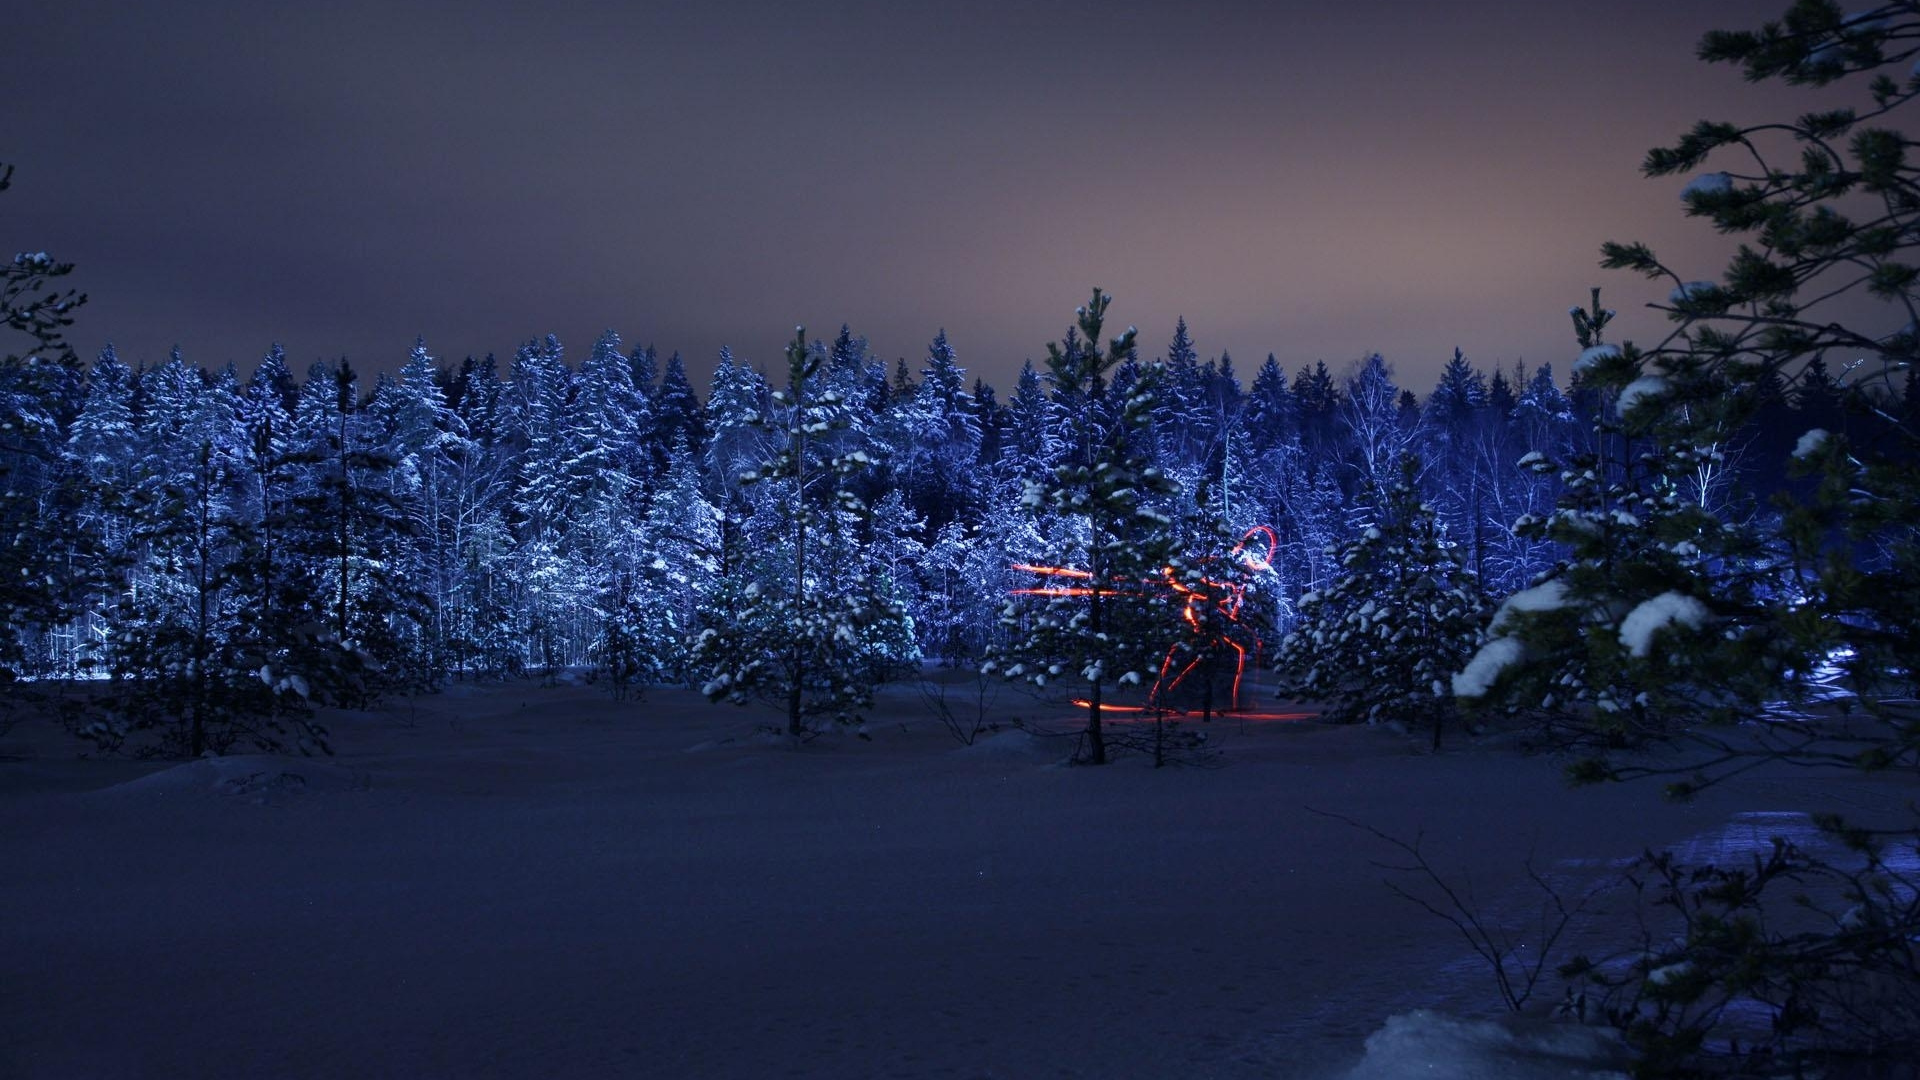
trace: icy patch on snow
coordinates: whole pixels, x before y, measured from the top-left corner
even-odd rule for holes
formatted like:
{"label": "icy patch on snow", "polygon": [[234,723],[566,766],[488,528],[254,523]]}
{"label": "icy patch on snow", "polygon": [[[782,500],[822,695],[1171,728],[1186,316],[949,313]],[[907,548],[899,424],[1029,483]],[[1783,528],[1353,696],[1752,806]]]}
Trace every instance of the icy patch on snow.
{"label": "icy patch on snow", "polygon": [[952,753],[969,757],[1023,760],[1038,763],[1051,763],[1064,757],[1059,747],[1027,730],[1009,729],[979,738],[970,745],[958,748]]}
{"label": "icy patch on snow", "polygon": [[1565,1023],[1515,1020],[1504,1022],[1455,1018],[1426,1009],[1390,1017],[1381,1029],[1367,1038],[1365,1058],[1348,1074],[1348,1080],[1578,1080],[1625,1080],[1631,1059],[1615,1034],[1608,1030]]}
{"label": "icy patch on snow", "polygon": [[1629,613],[1620,625],[1619,636],[1633,657],[1643,658],[1651,654],[1653,634],[1668,626],[1679,625],[1691,629],[1699,629],[1711,616],[1709,609],[1698,599],[1676,592],[1666,592],[1640,604]]}

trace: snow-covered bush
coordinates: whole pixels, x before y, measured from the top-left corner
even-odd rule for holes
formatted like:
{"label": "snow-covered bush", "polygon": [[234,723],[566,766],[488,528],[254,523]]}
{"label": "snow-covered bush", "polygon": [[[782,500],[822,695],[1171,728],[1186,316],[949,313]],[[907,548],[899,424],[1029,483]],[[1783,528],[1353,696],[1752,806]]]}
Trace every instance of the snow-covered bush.
{"label": "snow-covered bush", "polygon": [[1375,524],[1337,550],[1339,576],[1324,590],[1301,597],[1298,619],[1275,657],[1282,695],[1326,702],[1326,718],[1340,722],[1398,722],[1430,728],[1436,748],[1453,705],[1450,677],[1467,662],[1486,609],[1478,581],[1442,530],[1435,510],[1421,500],[1416,484],[1418,461],[1406,460],[1401,478],[1377,499]]}

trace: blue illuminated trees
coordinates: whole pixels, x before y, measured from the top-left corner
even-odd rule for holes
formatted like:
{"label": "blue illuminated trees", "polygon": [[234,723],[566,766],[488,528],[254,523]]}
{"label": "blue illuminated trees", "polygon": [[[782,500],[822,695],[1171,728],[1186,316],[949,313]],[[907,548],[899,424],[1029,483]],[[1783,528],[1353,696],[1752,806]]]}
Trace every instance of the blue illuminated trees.
{"label": "blue illuminated trees", "polygon": [[[73,267],[41,252],[21,252],[0,266],[0,325],[8,338],[0,350],[0,607],[9,617],[0,620],[0,691],[34,666],[38,635],[69,620],[76,599],[86,586],[70,556],[77,537],[65,526],[83,497],[70,470],[62,468],[64,426],[77,402],[82,366],[63,335],[86,296],[60,286]],[[0,192],[10,186],[13,166],[0,164]]]}
{"label": "blue illuminated trees", "polygon": [[[789,738],[807,738],[821,717],[842,724],[858,723],[890,661],[916,661],[907,614],[877,579],[857,563],[853,535],[869,511],[849,489],[849,479],[875,464],[863,448],[836,448],[835,434],[848,430],[850,403],[825,370],[831,361],[810,347],[801,328],[787,348],[787,385],[770,393],[754,421],[765,455],[742,471],[738,482],[755,491],[761,526],[741,537],[692,643],[690,662],[705,678],[702,690],[710,700],[744,704],[758,699],[782,708]],[[716,428],[716,446],[721,445],[725,429]]]}

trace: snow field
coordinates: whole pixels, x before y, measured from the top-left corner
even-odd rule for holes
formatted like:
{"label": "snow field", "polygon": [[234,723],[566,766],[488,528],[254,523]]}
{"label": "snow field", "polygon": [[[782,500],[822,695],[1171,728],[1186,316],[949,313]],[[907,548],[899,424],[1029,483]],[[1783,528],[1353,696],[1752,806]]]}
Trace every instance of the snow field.
{"label": "snow field", "polygon": [[[17,988],[0,1014],[0,1076],[23,1078],[187,1076],[1083,1077],[1331,1077],[1542,1076],[1557,1036],[1475,1026],[1498,1010],[1491,987],[1448,928],[1389,895],[1380,882],[1393,853],[1318,809],[1424,842],[1437,867],[1466,876],[1491,910],[1525,912],[1524,865],[1608,867],[1650,846],[1715,832],[1758,797],[1750,784],[1673,807],[1645,788],[1566,791],[1552,764],[1488,744],[1429,756],[1384,729],[1289,723],[1211,725],[1223,768],[1153,770],[1137,757],[1104,769],[1061,767],[1069,740],[1006,730],[961,749],[904,687],[887,690],[867,741],[828,735],[796,751],[756,734],[765,717],[663,689],[621,706],[594,687],[515,684],[451,690],[370,713],[330,715],[342,756],[320,763],[257,758],[173,765],[73,760],[74,744],[29,723],[0,741],[0,987]],[[1014,694],[996,712],[1059,728],[1072,715]],[[1768,806],[1809,798],[1814,780],[1768,779]],[[1433,1071],[1441,1061],[1500,1061],[1507,1072]]]}

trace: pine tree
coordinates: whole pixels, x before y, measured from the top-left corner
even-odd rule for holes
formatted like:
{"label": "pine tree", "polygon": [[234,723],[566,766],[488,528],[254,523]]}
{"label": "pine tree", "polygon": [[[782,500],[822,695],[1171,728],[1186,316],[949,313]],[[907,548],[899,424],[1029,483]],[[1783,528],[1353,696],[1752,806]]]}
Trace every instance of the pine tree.
{"label": "pine tree", "polygon": [[847,429],[850,401],[830,380],[829,359],[808,345],[802,328],[787,348],[787,387],[770,394],[756,424],[764,434],[768,455],[742,474],[740,482],[766,490],[767,529],[757,530],[755,558],[738,560],[728,582],[717,591],[691,647],[692,664],[707,674],[702,690],[710,700],[744,704],[757,699],[781,706],[789,738],[808,738],[818,717],[844,724],[857,724],[885,670],[884,653],[912,641],[905,611],[857,570],[852,530],[867,511],[848,489],[848,479],[874,464],[864,450],[834,453],[833,433]]}
{"label": "pine tree", "polygon": [[[1603,738],[1619,730],[1622,712],[1693,749],[1663,767],[1599,756],[1578,767],[1583,778],[1672,775],[1679,795],[1765,759],[1910,772],[1920,763],[1916,678],[1920,658],[1920,434],[1880,406],[1916,355],[1911,316],[1920,297],[1920,169],[1912,161],[1913,138],[1890,117],[1920,94],[1911,73],[1920,9],[1903,1],[1851,16],[1829,0],[1802,0],[1756,31],[1710,32],[1698,46],[1702,59],[1739,65],[1749,80],[1825,87],[1864,73],[1866,102],[1750,127],[1705,121],[1644,160],[1649,177],[1695,174],[1680,194],[1687,213],[1742,241],[1717,281],[1697,281],[1665,265],[1646,244],[1605,244],[1602,264],[1672,283],[1661,309],[1675,324],[1655,349],[1599,341],[1607,311],[1575,309],[1580,381],[1601,424],[1619,429],[1584,466],[1570,468],[1558,523],[1572,551],[1567,571],[1508,601],[1491,640],[1456,682],[1463,695],[1529,703],[1550,682],[1585,696],[1591,707],[1564,710],[1576,730]],[[1920,1060],[1919,983],[1911,945],[1920,927],[1920,891],[1892,852],[1913,847],[1920,825],[1879,821],[1871,831],[1827,812],[1813,816],[1827,846],[1781,838],[1764,858],[1690,867],[1664,855],[1645,861],[1661,902],[1682,915],[1677,931],[1614,964],[1580,964],[1593,998],[1640,1056],[1639,1075],[1895,1073]],[[1810,405],[1836,408],[1846,430],[1806,430],[1791,452],[1802,485],[1783,494],[1777,535],[1720,519],[1697,502],[1694,463],[1794,384]],[[1840,673],[1821,690],[1866,720],[1848,722],[1809,706],[1811,673],[1831,663]],[[1795,723],[1749,725],[1729,736],[1715,723],[1755,719],[1778,707],[1784,702]],[[1824,379],[1823,355],[1849,358],[1844,385]],[[1588,661],[1569,683],[1559,676],[1570,654]]]}
{"label": "pine tree", "polygon": [[977,499],[975,465],[980,456],[981,428],[971,395],[966,388],[965,373],[942,329],[928,348],[928,357],[920,382],[894,401],[883,430],[893,482],[906,491],[916,509],[937,528],[969,511]]}
{"label": "pine tree", "polygon": [[1054,550],[1050,569],[1042,572],[1043,583],[1016,597],[1003,618],[1014,639],[991,655],[991,669],[1044,686],[1051,680],[1084,680],[1087,686],[1086,760],[1096,765],[1107,762],[1106,736],[1102,724],[1103,695],[1110,686],[1148,685],[1166,644],[1160,634],[1170,622],[1156,609],[1171,601],[1162,590],[1146,587],[1166,564],[1172,541],[1171,520],[1155,503],[1173,487],[1139,449],[1137,436],[1150,422],[1162,365],[1146,366],[1124,400],[1116,399],[1107,380],[1136,347],[1133,327],[1100,348],[1110,297],[1095,288],[1089,303],[1077,310],[1076,333],[1048,346],[1048,369],[1068,437],[1062,459],[1046,482],[1028,480],[1022,503],[1032,511],[1054,514],[1072,529],[1072,545]]}
{"label": "pine tree", "polygon": [[1008,404],[1009,424],[1008,440],[1003,458],[1015,474],[1024,477],[1040,475],[1050,470],[1064,449],[1061,433],[1062,420],[1054,401],[1048,397],[1041,376],[1028,360],[1019,373],[1015,391]]}
{"label": "pine tree", "polygon": [[1297,435],[1295,402],[1282,369],[1271,352],[1257,373],[1249,394],[1244,424],[1255,452],[1263,452],[1281,444]]}
{"label": "pine tree", "polygon": [[677,351],[668,358],[656,400],[656,446],[671,448],[677,439],[684,439],[695,454],[704,453],[708,433],[703,418],[702,405],[686,374],[683,359]]}
{"label": "pine tree", "polygon": [[644,547],[650,556],[639,569],[647,621],[641,631],[644,646],[654,658],[660,678],[683,681],[692,677],[687,661],[687,650],[702,603],[718,589],[723,543],[720,515],[701,491],[702,462],[683,437],[675,443],[663,481],[651,498],[642,531]]}
{"label": "pine tree", "polygon": [[425,649],[428,666],[438,673],[453,664],[449,646],[459,620],[456,582],[458,577],[461,497],[457,489],[460,460],[472,453],[463,421],[447,403],[437,363],[421,338],[417,339],[396,381],[381,384],[382,407],[390,412],[391,441],[387,450],[398,465],[394,491],[410,523],[414,541],[408,562],[408,577],[421,586],[428,603]]}
{"label": "pine tree", "polygon": [[722,347],[713,377],[711,389],[705,404],[702,428],[707,433],[706,454],[710,487],[721,492],[736,492],[744,474],[753,470],[764,460],[768,435],[763,420],[771,392],[760,372],[736,362],[730,349]]}
{"label": "pine tree", "polygon": [[73,634],[73,667],[91,667],[98,660],[97,649],[111,635],[104,614],[127,583],[124,556],[132,540],[133,520],[128,494],[133,490],[133,469],[140,441],[133,412],[133,374],[109,344],[99,354],[88,377],[85,396],[67,439],[65,473],[78,486],[74,556],[91,564],[84,576],[88,591],[78,609]]}
{"label": "pine tree", "polygon": [[[1643,357],[1631,344],[1616,347],[1601,340],[1612,313],[1600,306],[1597,289],[1592,308],[1576,317],[1590,385],[1603,394],[1595,421],[1594,447],[1561,464],[1534,452],[1523,463],[1537,473],[1558,473],[1563,491],[1550,515],[1516,524],[1520,535],[1557,544],[1564,556],[1533,585],[1505,601],[1489,627],[1487,641],[1454,686],[1463,698],[1492,697],[1511,708],[1580,720],[1611,744],[1670,734],[1699,700],[1718,700],[1727,709],[1732,683],[1750,683],[1761,654],[1746,655],[1739,666],[1718,671],[1699,664],[1708,621],[1743,620],[1778,583],[1779,562],[1751,530],[1712,514],[1686,480],[1725,437],[1724,419],[1711,425],[1689,420],[1686,431],[1647,441],[1670,407],[1665,382],[1622,379],[1621,371],[1637,371]],[[1606,449],[1632,438],[1646,449],[1607,460]],[[1664,646],[1654,650],[1649,620],[1657,619]],[[1725,687],[1710,686],[1722,674],[1732,681]]]}

